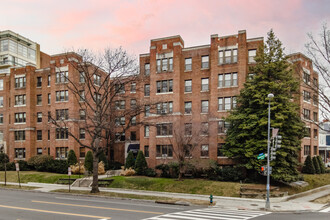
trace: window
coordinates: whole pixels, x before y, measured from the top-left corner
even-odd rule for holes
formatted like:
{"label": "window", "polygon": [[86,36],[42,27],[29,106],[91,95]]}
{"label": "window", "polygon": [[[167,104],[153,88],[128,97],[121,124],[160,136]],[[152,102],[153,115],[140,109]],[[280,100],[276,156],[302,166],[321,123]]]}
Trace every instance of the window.
{"label": "window", "polygon": [[319,154],[318,153],[317,146],[314,146],[314,154],[315,156]]}
{"label": "window", "polygon": [[20,113],[15,113],[15,123],[25,123],[26,121],[26,113],[24,112]]}
{"label": "window", "polygon": [[0,141],[3,141],[3,131],[0,131]]}
{"label": "window", "polygon": [[192,80],[185,80],[185,92],[192,92]]}
{"label": "window", "polygon": [[39,112],[37,114],[37,121],[38,123],[42,122],[42,114],[43,113]]}
{"label": "window", "polygon": [[133,82],[131,84],[130,92],[132,93],[136,93],[136,84],[137,83]]}
{"label": "window", "polygon": [[48,105],[52,104],[51,103],[51,95],[52,94],[48,93]]}
{"label": "window", "polygon": [[164,93],[173,92],[173,80],[165,80],[161,81],[157,81],[156,84],[157,89],[157,93]]}
{"label": "window", "polygon": [[304,101],[310,102],[311,97],[310,92],[304,90],[303,93],[303,97]]}
{"label": "window", "polygon": [[131,119],[131,125],[134,126],[136,125],[136,116],[133,116]]}
{"label": "window", "polygon": [[221,97],[219,98],[218,99],[218,110],[220,111],[227,110],[225,111],[230,110],[231,110],[235,108],[236,106],[237,100],[236,102],[236,97],[224,97],[226,98]]}
{"label": "window", "polygon": [[25,148],[15,148],[15,158],[20,159],[26,158],[25,157],[26,152]]}
{"label": "window", "polygon": [[51,75],[48,75],[47,80],[48,78],[47,83],[48,88],[49,87],[51,82]]}
{"label": "window", "polygon": [[185,128],[185,135],[192,135],[192,123],[186,123],[184,124]]}
{"label": "window", "polygon": [[145,105],[145,115],[146,117],[150,116],[150,105]]}
{"label": "window", "polygon": [[173,111],[173,102],[163,102],[161,103],[157,103],[157,114],[165,114],[172,113]]}
{"label": "window", "polygon": [[101,86],[101,76],[94,74],[94,84],[98,86]]}
{"label": "window", "polygon": [[118,141],[125,141],[125,133],[124,132],[122,133],[116,133],[115,136],[115,140]]}
{"label": "window", "polygon": [[310,145],[304,145],[304,155],[310,155],[311,151],[310,153]]}
{"label": "window", "polygon": [[202,56],[201,68],[203,69],[206,68],[204,69],[209,68],[209,57],[207,54],[206,56]]}
{"label": "window", "polygon": [[185,71],[191,71],[192,69],[192,58],[185,58]]}
{"label": "window", "polygon": [[306,109],[303,109],[303,118],[309,120],[310,120],[310,110]]}
{"label": "window", "polygon": [[316,122],[318,122],[318,113],[317,112],[313,112],[313,120]]}
{"label": "window", "polygon": [[148,84],[147,83],[144,87],[144,96],[150,96],[150,85]]}
{"label": "window", "polygon": [[101,101],[101,94],[100,94],[96,92],[94,92],[94,97],[93,97],[96,104],[99,104]]}
{"label": "window", "polygon": [[144,137],[149,137],[150,132],[150,128],[149,125],[145,125],[144,128]]}
{"label": "window", "polygon": [[209,101],[208,100],[204,100],[202,101],[201,102],[201,113],[208,113],[209,105]]}
{"label": "window", "polygon": [[[64,90],[60,91],[56,91],[56,102],[59,102],[68,101],[68,90]],[[81,92],[80,90],[79,92]],[[79,95],[81,95],[80,93]]]}
{"label": "window", "polygon": [[42,77],[37,77],[37,87],[41,87],[42,85]]}
{"label": "window", "polygon": [[314,129],[313,133],[314,137],[313,135],[314,139],[316,139],[318,138],[318,130],[316,129]]}
{"label": "window", "polygon": [[318,105],[318,99],[317,95],[313,95],[313,105],[317,105],[316,106]]}
{"label": "window", "polygon": [[42,105],[42,95],[38,94],[40,95],[37,95],[37,105]]}
{"label": "window", "polygon": [[144,148],[144,154],[147,159],[149,156],[149,145],[145,145]]}
{"label": "window", "polygon": [[50,130],[47,131],[48,136],[48,140],[50,140]]}
{"label": "window", "polygon": [[171,71],[173,71],[173,58],[164,58],[162,59],[157,59],[156,63],[157,67],[156,66],[157,73]]}
{"label": "window", "polygon": [[222,134],[226,133],[228,128],[229,128],[230,125],[229,122],[228,122],[221,120],[222,121],[218,121],[218,134]]}
{"label": "window", "polygon": [[317,88],[318,88],[318,82],[317,78],[313,78],[313,86]]}
{"label": "window", "polygon": [[3,85],[4,87],[3,79],[0,79],[0,90],[3,90],[4,89]]}
{"label": "window", "polygon": [[115,118],[115,124],[116,126],[125,125],[125,117],[119,117]]}
{"label": "window", "polygon": [[237,80],[237,73],[228,73],[224,74],[219,74],[218,77],[218,87],[221,88],[235,86],[237,86],[238,81]]}
{"label": "window", "polygon": [[202,122],[201,125],[201,135],[208,135],[209,133],[209,126],[208,122]]}
{"label": "window", "polygon": [[218,143],[217,146],[217,156],[220,157],[224,157],[225,156],[224,153],[224,143]]}
{"label": "window", "polygon": [[37,148],[37,155],[42,155],[42,148]]}
{"label": "window", "polygon": [[136,141],[136,131],[131,131],[130,133],[130,137],[131,141]]}
{"label": "window", "polygon": [[130,105],[131,109],[135,109],[137,107],[137,103],[136,99],[131,99],[130,101]]}
{"label": "window", "polygon": [[256,62],[255,59],[256,53],[256,49],[252,49],[254,50],[249,50],[248,53],[248,63],[255,63]]}
{"label": "window", "polygon": [[305,137],[306,137],[310,138],[311,136],[311,128],[307,127],[305,127]]}
{"label": "window", "polygon": [[303,74],[303,82],[308,85],[310,85],[310,74],[309,70],[307,70],[305,71],[304,69]]}
{"label": "window", "polygon": [[20,105],[25,105],[26,103],[26,95],[15,95],[15,105],[19,106]]}
{"label": "window", "polygon": [[80,78],[79,79],[80,83],[85,83],[85,79],[86,77],[85,72],[80,72]]}
{"label": "window", "polygon": [[115,101],[115,104],[116,110],[125,109],[125,100],[119,100]]}
{"label": "window", "polygon": [[201,157],[208,157],[209,155],[209,146],[205,144],[204,144],[202,145],[201,146]]}
{"label": "window", "polygon": [[68,147],[56,147],[56,158],[63,159],[67,158],[68,154]]}
{"label": "window", "polygon": [[64,140],[68,139],[68,128],[56,128],[56,139],[62,139],[60,140],[66,139]]}
{"label": "window", "polygon": [[79,131],[79,139],[85,139],[85,129],[84,128],[80,128]]}
{"label": "window", "polygon": [[37,140],[42,140],[42,130],[37,130]]}
{"label": "window", "polygon": [[3,107],[4,105],[3,101],[3,97],[1,95],[0,98],[0,107]]}
{"label": "window", "polygon": [[159,136],[168,136],[173,134],[172,131],[172,123],[165,123],[161,124],[158,124],[156,125],[157,133],[156,135]]}
{"label": "window", "polygon": [[19,78],[15,78],[15,88],[25,88],[26,86],[26,77],[17,77]]}
{"label": "window", "polygon": [[68,81],[68,71],[63,71],[65,72],[56,72],[56,83],[67,83]]}
{"label": "window", "polygon": [[125,85],[123,84],[115,84],[115,88],[116,94],[124,94],[125,92]]}
{"label": "window", "polygon": [[144,67],[145,67],[145,75],[148,75],[146,76],[150,75],[150,63],[146,63]]}
{"label": "window", "polygon": [[21,130],[13,132],[15,133],[15,141],[25,140],[25,131],[24,130]]}
{"label": "window", "polygon": [[220,50],[219,53],[219,63],[220,65],[223,64],[237,63],[237,49],[228,49],[224,50]]}
{"label": "window", "polygon": [[68,120],[69,116],[68,109],[57,109],[56,112],[56,120]]}
{"label": "window", "polygon": [[156,157],[173,157],[173,154],[172,145],[156,145]]}
{"label": "window", "polygon": [[85,120],[86,118],[86,114],[85,110],[81,109],[80,108],[79,115],[79,119],[81,120]]}
{"label": "window", "polygon": [[209,89],[209,78],[205,78],[201,79],[201,91],[208,91]]}
{"label": "window", "polygon": [[185,114],[191,114],[192,110],[192,102],[191,101],[189,102],[185,102]]}
{"label": "window", "polygon": [[80,151],[79,156],[80,158],[84,158],[85,156],[85,147],[80,147],[79,151],[80,149],[79,153]]}
{"label": "window", "polygon": [[0,117],[0,124],[3,124],[3,114],[1,112]]}

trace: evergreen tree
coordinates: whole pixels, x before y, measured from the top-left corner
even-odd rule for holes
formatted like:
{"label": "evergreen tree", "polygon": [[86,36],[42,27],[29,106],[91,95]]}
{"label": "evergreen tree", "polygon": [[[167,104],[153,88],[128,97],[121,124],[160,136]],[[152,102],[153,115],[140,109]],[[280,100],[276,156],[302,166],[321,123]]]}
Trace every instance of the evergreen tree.
{"label": "evergreen tree", "polygon": [[302,170],[302,173],[309,174],[315,174],[315,169],[310,155],[309,154],[305,160]]}
{"label": "evergreen tree", "polygon": [[279,128],[279,135],[283,136],[282,143],[282,147],[277,150],[276,160],[271,162],[273,179],[289,182],[297,180],[298,176],[297,165],[298,167],[298,152],[304,132],[304,125],[299,116],[299,107],[297,103],[294,95],[299,94],[299,82],[293,75],[292,69],[284,54],[281,41],[276,38],[272,30],[268,34],[268,38],[265,44],[259,47],[255,58],[256,64],[250,68],[250,73],[254,74],[253,78],[247,80],[237,99],[237,107],[229,116],[226,120],[230,123],[230,127],[227,132],[226,143],[224,147],[224,152],[226,156],[236,159],[243,166],[248,169],[249,172],[254,175],[259,171],[261,166],[265,164],[266,160],[257,160],[258,154],[267,152],[268,111],[268,106],[269,100],[266,96],[271,93],[275,95],[271,100],[271,127]]}
{"label": "evergreen tree", "polygon": [[139,151],[135,162],[135,170],[138,176],[139,175],[144,175],[146,170],[147,170],[148,166],[144,155],[142,151]]}
{"label": "evergreen tree", "polygon": [[93,170],[93,155],[91,151],[88,151],[85,157],[85,160],[84,165],[86,170],[90,172],[94,171]]}
{"label": "evergreen tree", "polygon": [[135,161],[134,156],[132,152],[133,151],[129,151],[129,152],[126,159],[125,165],[125,169],[132,168],[134,168],[135,164]]}
{"label": "evergreen tree", "polygon": [[7,154],[3,153],[0,153],[0,163],[4,163],[2,164],[7,163],[9,162],[9,158]]}
{"label": "evergreen tree", "polygon": [[319,162],[320,170],[322,174],[325,173],[325,166],[321,157],[322,156],[317,156],[318,162]]}
{"label": "evergreen tree", "polygon": [[320,174],[321,172],[319,162],[317,158],[317,157],[314,156],[312,160],[315,170],[316,175],[317,174]]}
{"label": "evergreen tree", "polygon": [[103,150],[99,155],[99,161],[102,161],[104,164],[105,170],[108,170],[109,168],[109,163],[105,154]]}
{"label": "evergreen tree", "polygon": [[74,165],[77,164],[77,158],[74,151],[71,149],[68,154],[68,158],[67,159],[69,167],[70,165]]}

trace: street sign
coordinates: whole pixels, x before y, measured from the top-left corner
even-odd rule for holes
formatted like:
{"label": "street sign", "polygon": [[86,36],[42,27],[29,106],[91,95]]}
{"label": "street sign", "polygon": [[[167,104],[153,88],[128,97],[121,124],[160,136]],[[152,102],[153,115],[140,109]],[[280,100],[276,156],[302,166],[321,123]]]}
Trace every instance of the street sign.
{"label": "street sign", "polygon": [[71,176],[71,168],[69,166],[68,171],[68,175]]}
{"label": "street sign", "polygon": [[15,163],[16,171],[19,171],[19,163]]}
{"label": "street sign", "polygon": [[265,153],[260,153],[259,156],[261,156]]}
{"label": "street sign", "polygon": [[277,128],[273,128],[272,131],[272,138],[276,137],[278,133],[279,129]]}
{"label": "street sign", "polygon": [[265,159],[265,155],[261,155],[260,157],[260,154],[257,158],[258,160],[263,159]]}

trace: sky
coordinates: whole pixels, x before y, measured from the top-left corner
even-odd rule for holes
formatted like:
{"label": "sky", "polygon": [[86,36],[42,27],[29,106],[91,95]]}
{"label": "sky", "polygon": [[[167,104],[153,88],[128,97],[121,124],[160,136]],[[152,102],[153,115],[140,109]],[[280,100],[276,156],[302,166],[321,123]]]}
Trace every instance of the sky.
{"label": "sky", "polygon": [[185,47],[210,44],[210,35],[215,34],[222,36],[237,34],[239,30],[247,30],[247,38],[266,37],[269,30],[273,29],[277,37],[282,41],[287,53],[304,52],[304,44],[308,42],[307,33],[311,32],[317,35],[321,28],[322,24],[326,22],[330,25],[330,0],[55,0],[0,0],[0,30],[11,30],[40,44],[42,51],[50,55],[83,48],[99,51],[107,47],[114,48],[121,46],[130,53],[136,55],[149,52],[150,40],[157,38],[175,35],[181,35],[185,43]]}

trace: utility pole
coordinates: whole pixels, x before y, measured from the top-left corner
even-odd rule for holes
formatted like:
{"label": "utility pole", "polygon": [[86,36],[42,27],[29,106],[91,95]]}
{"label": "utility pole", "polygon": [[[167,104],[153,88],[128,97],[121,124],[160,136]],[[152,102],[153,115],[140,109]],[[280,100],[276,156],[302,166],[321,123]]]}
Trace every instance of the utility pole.
{"label": "utility pole", "polygon": [[270,105],[271,99],[275,96],[271,93],[267,96],[269,100],[268,107],[268,131],[267,148],[267,182],[266,188],[267,192],[267,195],[265,209],[268,210],[270,209],[270,202],[269,198],[270,190]]}

